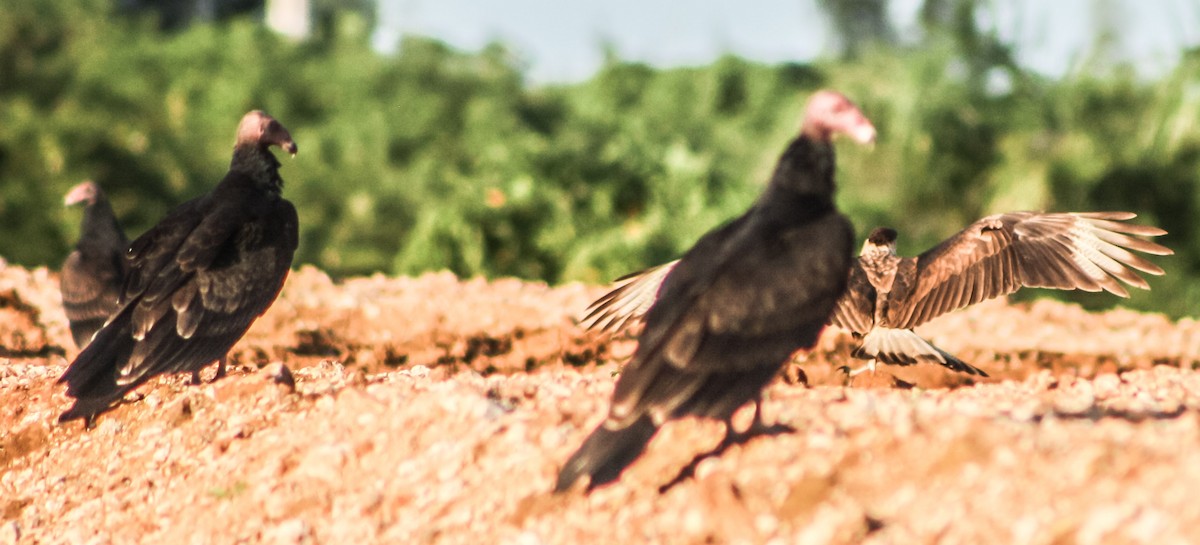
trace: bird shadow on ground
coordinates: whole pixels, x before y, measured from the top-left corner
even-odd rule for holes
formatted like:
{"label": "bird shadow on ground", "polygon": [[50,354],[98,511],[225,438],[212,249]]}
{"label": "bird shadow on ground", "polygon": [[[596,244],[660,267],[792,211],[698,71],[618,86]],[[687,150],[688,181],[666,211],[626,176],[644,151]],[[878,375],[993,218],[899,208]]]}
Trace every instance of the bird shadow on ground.
{"label": "bird shadow on ground", "polygon": [[722,442],[712,450],[697,455],[669,482],[659,487],[659,494],[665,493],[675,486],[686,480],[694,478],[696,469],[700,463],[709,458],[722,455],[727,449],[734,445],[742,445],[757,437],[764,436],[774,436],[797,432],[795,427],[785,424],[775,424],[741,432],[730,432]]}

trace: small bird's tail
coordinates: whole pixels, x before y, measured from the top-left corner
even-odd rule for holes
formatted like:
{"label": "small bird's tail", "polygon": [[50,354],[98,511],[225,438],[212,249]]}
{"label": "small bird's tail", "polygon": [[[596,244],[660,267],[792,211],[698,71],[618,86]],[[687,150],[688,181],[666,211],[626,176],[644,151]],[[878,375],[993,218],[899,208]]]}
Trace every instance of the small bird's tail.
{"label": "small bird's tail", "polygon": [[919,336],[912,329],[900,329],[877,327],[869,332],[863,337],[861,346],[854,352],[853,356],[864,359],[876,359],[885,363],[895,365],[910,365],[922,361],[937,363],[955,371],[983,377],[989,376],[986,372],[969,364],[942,350]]}
{"label": "small bird's tail", "polygon": [[972,375],[976,375],[982,377],[990,377],[986,372],[965,362],[935,346],[930,343],[930,346],[936,350],[943,359],[937,362],[952,370]]}
{"label": "small bird's tail", "polygon": [[606,428],[603,422],[598,426],[566,463],[560,472],[555,489],[556,494],[568,490],[581,477],[585,475],[590,477],[588,491],[617,479],[623,470],[641,454],[658,429],[651,419],[649,415],[644,415],[626,427],[614,430]]}

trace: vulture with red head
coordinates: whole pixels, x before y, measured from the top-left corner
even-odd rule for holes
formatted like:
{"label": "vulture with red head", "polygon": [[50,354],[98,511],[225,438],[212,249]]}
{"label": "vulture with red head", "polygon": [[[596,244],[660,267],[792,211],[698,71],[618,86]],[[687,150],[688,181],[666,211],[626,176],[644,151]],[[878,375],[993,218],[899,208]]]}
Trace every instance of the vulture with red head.
{"label": "vulture with red head", "polygon": [[288,274],[298,240],[298,221],[295,207],[281,196],[283,182],[278,171],[280,164],[268,147],[276,146],[294,155],[298,148],[289,133],[277,120],[260,111],[251,111],[241,119],[228,173],[210,193],[183,203],[131,244],[127,255],[129,271],[116,312],[58,380],[67,384],[67,395],[76,399],[74,405],[60,416],[60,422],[83,417],[90,426],[95,416],[109,409],[127,393],[158,374],[195,373],[203,366],[217,360],[222,367],[226,354],[276,298]]}
{"label": "vulture with red head", "polygon": [[104,193],[96,183],[89,180],[74,186],[64,197],[65,206],[83,204],[84,212],[80,236],[73,250],[63,265],[60,284],[64,308],[75,344],[81,349],[86,346],[116,308],[128,266],[124,258],[129,241],[119,224]]}
{"label": "vulture with red head", "polygon": [[[648,308],[636,351],[617,381],[607,416],[562,467],[555,491],[565,491],[581,478],[588,477],[588,490],[617,479],[622,471],[640,455],[659,427],[669,420],[689,415],[724,420],[727,443],[736,435],[729,419],[740,406],[760,399],[761,391],[796,350],[812,346],[845,288],[853,247],[853,229],[834,206],[834,134],[844,134],[862,143],[874,141],[875,128],[848,99],[836,92],[820,91],[809,99],[800,133],[784,151],[763,194],[744,215],[704,235],[663,278],[656,298]],[[757,410],[752,431],[762,426]]]}

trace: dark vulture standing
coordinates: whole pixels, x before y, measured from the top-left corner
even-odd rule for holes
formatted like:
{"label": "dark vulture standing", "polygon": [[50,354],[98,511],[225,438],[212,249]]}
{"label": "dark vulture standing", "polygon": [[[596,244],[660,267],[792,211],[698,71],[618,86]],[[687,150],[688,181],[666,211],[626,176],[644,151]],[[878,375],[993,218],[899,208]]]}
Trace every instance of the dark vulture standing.
{"label": "dark vulture standing", "polygon": [[84,203],[84,212],[80,236],[74,249],[63,265],[60,284],[64,308],[75,344],[82,350],[116,308],[128,267],[124,257],[129,241],[117,221],[105,194],[95,182],[88,180],[75,186],[65,195],[64,204],[68,206]]}
{"label": "dark vulture standing", "polygon": [[[853,355],[871,362],[849,374],[874,369],[876,361],[905,366],[923,361],[937,363],[956,371],[987,377],[986,373],[943,351],[917,335],[912,329],[942,314],[1027,287],[1035,287],[1096,292],[1104,290],[1125,298],[1129,294],[1118,280],[1141,289],[1150,287],[1135,271],[1161,276],[1164,270],[1129,250],[1155,255],[1172,255],[1171,249],[1133,236],[1158,236],[1166,233],[1160,228],[1123,223],[1136,215],[1126,212],[1067,213],[1012,212],[985,217],[920,256],[906,258],[895,255],[896,230],[880,227],[871,232],[849,273],[848,289],[836,307],[830,323],[851,331],[862,342]],[[640,320],[657,295],[658,286],[676,263],[672,262],[624,277],[616,288],[593,303],[585,320],[602,330],[617,330]]]}
{"label": "dark vulture standing", "polygon": [[[565,464],[558,477],[556,491],[565,491],[582,476],[590,477],[588,490],[612,481],[639,456],[660,426],[670,419],[691,415],[725,420],[727,443],[737,436],[729,420],[738,407],[759,398],[763,389],[796,350],[813,345],[844,289],[852,255],[853,233],[850,223],[836,210],[833,200],[835,158],[831,138],[840,132],[864,143],[874,140],[875,128],[848,99],[837,93],[822,90],[809,99],[800,135],[785,149],[763,194],[744,215],[702,237],[663,280],[659,298],[648,308],[638,347],[616,383],[608,416]],[[754,426],[746,434],[761,427],[760,415],[756,409]]]}
{"label": "dark vulture standing", "polygon": [[127,393],[157,374],[195,372],[210,362],[220,360],[276,298],[289,271],[298,238],[298,220],[294,205],[281,197],[280,164],[268,148],[274,145],[294,155],[298,149],[287,130],[278,122],[261,111],[252,111],[241,119],[229,171],[211,193],[181,204],[131,245],[128,252],[129,272],[117,311],[58,381],[68,383],[67,395],[76,398],[74,405],[60,416],[60,422],[83,417],[89,426],[96,415],[105,411]]}

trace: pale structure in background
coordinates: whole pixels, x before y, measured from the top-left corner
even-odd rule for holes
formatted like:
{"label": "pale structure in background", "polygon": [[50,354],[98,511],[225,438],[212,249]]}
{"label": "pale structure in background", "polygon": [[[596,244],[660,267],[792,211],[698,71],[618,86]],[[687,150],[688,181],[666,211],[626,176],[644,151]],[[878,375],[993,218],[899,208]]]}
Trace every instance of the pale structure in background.
{"label": "pale structure in background", "polygon": [[311,9],[310,0],[266,0],[266,24],[273,30],[285,36],[295,39],[303,39],[309,35],[311,27]]}

